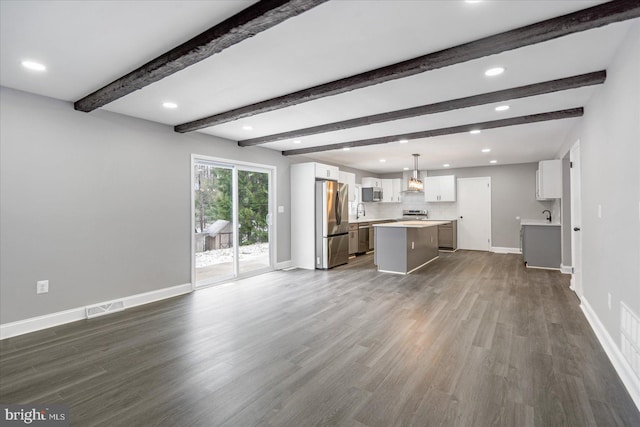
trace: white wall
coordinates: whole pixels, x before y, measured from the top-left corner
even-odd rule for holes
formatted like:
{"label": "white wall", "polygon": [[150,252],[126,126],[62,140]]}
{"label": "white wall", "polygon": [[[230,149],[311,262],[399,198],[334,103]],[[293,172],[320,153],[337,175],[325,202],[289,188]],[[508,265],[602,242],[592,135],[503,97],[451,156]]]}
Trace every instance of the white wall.
{"label": "white wall", "polygon": [[[1,109],[0,122],[1,197],[0,202],[0,323],[6,323],[186,283],[191,281],[190,238],[190,171],[191,153],[277,166],[277,205],[285,206],[285,213],[277,215],[277,261],[290,260],[289,171],[290,160],[273,151],[256,147],[240,148],[234,142],[198,133],[176,134],[171,127],[99,110],[89,114],[74,111],[71,104],[2,87],[0,94]],[[50,279],[50,293],[35,295],[36,280]]]}
{"label": "white wall", "polygon": [[[630,308],[636,315],[640,315],[640,23],[636,23],[631,29],[625,41],[620,47],[611,65],[607,70],[607,79],[585,106],[585,116],[568,138],[560,157],[579,139],[581,149],[582,194],[581,192],[583,259],[583,298],[620,351],[621,349],[621,302]],[[640,372],[635,372],[636,392],[640,392]],[[602,218],[597,217],[598,205],[602,205]],[[608,294],[611,294],[612,304],[608,307]]]}

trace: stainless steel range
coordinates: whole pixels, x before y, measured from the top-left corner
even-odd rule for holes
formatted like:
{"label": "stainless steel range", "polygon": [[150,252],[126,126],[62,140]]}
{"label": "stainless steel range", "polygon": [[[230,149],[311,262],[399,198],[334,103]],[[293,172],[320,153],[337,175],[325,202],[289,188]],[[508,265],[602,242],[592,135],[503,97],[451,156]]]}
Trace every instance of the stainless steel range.
{"label": "stainless steel range", "polygon": [[417,209],[413,210],[403,210],[403,217],[401,218],[408,220],[427,220],[428,218],[428,211],[426,210],[422,210]]}

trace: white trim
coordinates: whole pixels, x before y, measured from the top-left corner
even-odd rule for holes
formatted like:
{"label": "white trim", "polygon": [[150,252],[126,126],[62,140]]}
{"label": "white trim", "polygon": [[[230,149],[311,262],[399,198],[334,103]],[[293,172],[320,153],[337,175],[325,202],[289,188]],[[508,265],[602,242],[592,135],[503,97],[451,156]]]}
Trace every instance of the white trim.
{"label": "white trim", "polygon": [[[0,339],[4,339],[57,326],[76,321],[86,319],[85,306],[58,312],[35,317],[0,325]],[[124,302],[125,309],[169,298],[192,292],[192,287],[191,283],[184,284],[125,297],[117,300]],[[98,303],[98,305],[107,304],[114,301],[108,301],[106,302]]]}
{"label": "white trim", "polygon": [[490,248],[491,252],[502,254],[520,254],[523,252],[519,249],[521,248],[501,247],[493,247],[493,246]]}
{"label": "white trim", "polygon": [[636,406],[640,411],[640,383],[639,379],[615,342],[609,334],[595,312],[591,307],[584,296],[581,299],[581,308],[586,318],[616,371],[620,377]]}
{"label": "white trim", "polygon": [[292,260],[289,260],[281,262],[275,264],[275,268],[276,270],[280,270],[288,268],[293,267],[293,263]]}
{"label": "white trim", "polygon": [[573,274],[573,271],[571,266],[566,266],[562,264],[561,263],[560,268],[561,273],[566,274]]}
{"label": "white trim", "polygon": [[527,264],[526,267],[532,269],[538,269],[549,270],[560,271],[560,268],[547,267],[539,266],[531,266]]}

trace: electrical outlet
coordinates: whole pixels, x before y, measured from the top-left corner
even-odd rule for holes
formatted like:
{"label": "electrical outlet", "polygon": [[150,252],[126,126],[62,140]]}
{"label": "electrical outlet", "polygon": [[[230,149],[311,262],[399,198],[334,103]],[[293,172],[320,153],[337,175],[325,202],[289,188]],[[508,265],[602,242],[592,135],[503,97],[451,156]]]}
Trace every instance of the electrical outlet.
{"label": "electrical outlet", "polygon": [[612,300],[611,295],[612,294],[608,293],[608,307],[610,311],[612,306]]}
{"label": "electrical outlet", "polygon": [[49,291],[49,281],[47,280],[39,280],[41,281],[37,281],[37,285],[36,290],[37,294],[48,293]]}
{"label": "electrical outlet", "polygon": [[278,206],[278,213],[284,213],[285,211],[285,210],[284,206]]}
{"label": "electrical outlet", "polygon": [[602,218],[602,205],[598,204],[597,207],[597,214],[598,218]]}

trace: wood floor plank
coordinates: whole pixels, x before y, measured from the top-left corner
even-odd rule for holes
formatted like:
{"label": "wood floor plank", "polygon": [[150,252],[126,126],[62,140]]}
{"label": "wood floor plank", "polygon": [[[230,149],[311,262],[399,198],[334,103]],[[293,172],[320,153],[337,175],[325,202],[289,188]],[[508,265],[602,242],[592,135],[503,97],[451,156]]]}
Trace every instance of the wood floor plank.
{"label": "wood floor plank", "polygon": [[290,270],[274,272],[89,320],[80,321],[0,342],[0,401],[10,403],[62,403],[70,406],[71,425],[261,426],[331,425],[364,427],[391,426],[515,426],[640,425],[640,415],[583,315],[566,276],[557,272],[524,268],[521,255],[466,251],[440,254],[439,259],[408,276],[377,273],[370,255],[359,256],[349,264],[327,271]]}

